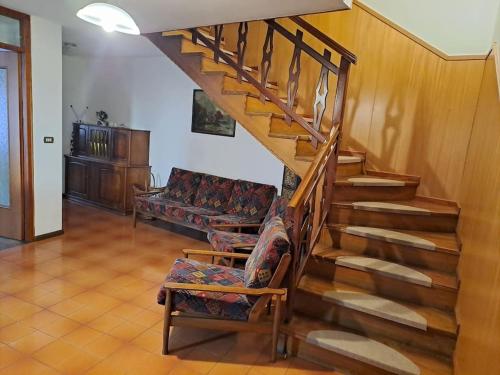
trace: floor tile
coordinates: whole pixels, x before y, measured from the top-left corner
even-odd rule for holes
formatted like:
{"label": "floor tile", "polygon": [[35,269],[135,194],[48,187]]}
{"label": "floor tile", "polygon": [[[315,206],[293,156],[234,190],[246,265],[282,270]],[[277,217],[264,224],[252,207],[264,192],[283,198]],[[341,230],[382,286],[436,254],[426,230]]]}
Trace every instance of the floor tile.
{"label": "floor tile", "polygon": [[175,259],[182,256],[181,248],[208,248],[209,244],[142,223],[134,230],[131,226],[131,219],[96,209],[65,203],[65,234],[55,238],[14,248],[0,252],[0,375],[50,375],[54,374],[125,375],[151,374],[160,375],[222,375],[226,374],[271,375],[332,375],[337,373],[295,358],[273,364],[269,362],[269,337],[255,334],[232,334],[221,337],[221,332],[180,327],[174,327],[171,332],[171,355],[161,356],[164,308],[155,302],[158,289]]}

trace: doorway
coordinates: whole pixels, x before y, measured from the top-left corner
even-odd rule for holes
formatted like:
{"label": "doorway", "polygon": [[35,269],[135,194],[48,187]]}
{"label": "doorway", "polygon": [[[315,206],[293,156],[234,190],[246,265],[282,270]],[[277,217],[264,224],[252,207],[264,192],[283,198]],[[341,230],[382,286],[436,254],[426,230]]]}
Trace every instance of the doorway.
{"label": "doorway", "polygon": [[0,236],[18,240],[23,240],[23,219],[21,167],[21,150],[20,113],[18,53],[4,50],[0,52]]}
{"label": "doorway", "polygon": [[31,89],[31,44],[30,17],[26,14],[11,10],[0,6],[0,248],[7,239],[30,241],[34,239],[33,214],[32,130]]}

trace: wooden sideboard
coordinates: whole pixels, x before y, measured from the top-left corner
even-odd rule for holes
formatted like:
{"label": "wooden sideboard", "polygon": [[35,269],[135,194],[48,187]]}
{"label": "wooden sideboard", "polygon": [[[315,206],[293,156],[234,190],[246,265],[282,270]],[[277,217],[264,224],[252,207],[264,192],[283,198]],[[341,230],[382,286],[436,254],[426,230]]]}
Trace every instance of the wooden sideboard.
{"label": "wooden sideboard", "polygon": [[74,123],[73,128],[71,155],[65,155],[66,167],[65,190],[67,199],[91,205],[114,210],[124,214],[132,213],[133,205],[133,185],[137,184],[143,186],[149,183],[151,168],[149,164],[149,153],[150,131],[121,128],[105,127],[96,125]]}

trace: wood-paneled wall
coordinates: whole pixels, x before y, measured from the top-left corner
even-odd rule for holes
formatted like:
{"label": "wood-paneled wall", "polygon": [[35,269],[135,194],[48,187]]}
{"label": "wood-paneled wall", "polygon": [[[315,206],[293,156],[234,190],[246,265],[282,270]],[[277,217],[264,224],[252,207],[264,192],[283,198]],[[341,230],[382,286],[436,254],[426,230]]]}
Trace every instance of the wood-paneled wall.
{"label": "wood-paneled wall", "polygon": [[[306,20],[358,55],[358,64],[351,69],[345,124],[344,148],[368,152],[369,166],[375,169],[418,175],[423,178],[419,194],[454,200],[458,199],[465,159],[485,61],[474,57],[458,60],[448,59],[410,37],[359,4],[354,3],[353,10],[306,16]],[[319,64],[303,54],[299,94],[299,110],[310,115],[319,72]],[[286,89],[288,77],[288,66],[292,53],[291,44],[278,34],[275,38],[275,55],[270,77],[279,82],[282,89]],[[247,61],[247,65],[258,65],[266,28],[262,22],[258,25],[252,24]],[[324,45],[305,34],[306,40],[322,52]],[[288,20],[279,20],[290,30],[296,29],[295,24]],[[331,116],[331,105],[325,116]],[[333,91],[329,97],[330,105],[333,100]]]}
{"label": "wood-paneled wall", "polygon": [[459,339],[455,357],[457,375],[500,375],[500,198],[500,107],[494,58],[487,60],[478,103],[460,194],[460,203],[462,208],[459,232],[463,245],[460,263],[461,287],[459,295],[457,311],[461,326]]}

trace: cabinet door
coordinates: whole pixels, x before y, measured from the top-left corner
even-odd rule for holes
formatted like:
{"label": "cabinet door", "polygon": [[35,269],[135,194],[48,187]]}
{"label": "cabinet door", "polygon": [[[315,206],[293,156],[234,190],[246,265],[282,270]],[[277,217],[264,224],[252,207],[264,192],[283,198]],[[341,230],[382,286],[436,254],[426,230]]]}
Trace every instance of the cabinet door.
{"label": "cabinet door", "polygon": [[85,125],[79,125],[78,132],[78,141],[77,146],[78,150],[76,154],[77,155],[88,155],[88,127]]}
{"label": "cabinet door", "polygon": [[111,159],[118,162],[128,162],[129,156],[130,142],[130,131],[121,129],[114,129],[112,136],[112,152]]}
{"label": "cabinet door", "polygon": [[98,203],[110,208],[119,209],[124,209],[125,203],[124,191],[125,181],[125,172],[123,168],[116,167],[99,164],[94,167],[95,181],[96,181],[94,195],[93,199]]}
{"label": "cabinet door", "polygon": [[85,162],[80,161],[71,159],[67,159],[66,180],[66,194],[81,198],[87,199],[89,195],[88,185],[89,177],[89,165]]}

